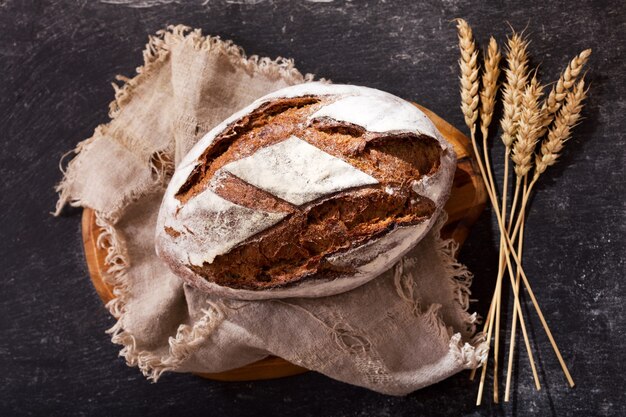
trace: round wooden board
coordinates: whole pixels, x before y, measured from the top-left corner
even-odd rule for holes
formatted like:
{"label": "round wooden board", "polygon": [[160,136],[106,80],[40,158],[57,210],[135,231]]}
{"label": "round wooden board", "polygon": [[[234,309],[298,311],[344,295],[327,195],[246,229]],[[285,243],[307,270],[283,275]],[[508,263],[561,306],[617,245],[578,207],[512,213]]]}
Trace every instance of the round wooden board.
{"label": "round wooden board", "polygon": [[[451,194],[445,208],[448,214],[448,221],[442,230],[442,238],[452,238],[461,244],[465,241],[471,226],[476,220],[484,208],[487,196],[484,185],[474,159],[471,144],[468,138],[458,130],[429,110],[419,105],[414,104],[419,108],[430,118],[444,137],[452,143],[457,154],[458,162]],[[82,233],[85,253],[91,280],[102,301],[106,303],[113,298],[112,289],[101,279],[106,270],[105,259],[107,251],[97,245],[97,240],[100,230],[95,221],[95,214],[93,210],[85,207],[82,218]],[[197,375],[206,378],[223,381],[246,381],[279,378],[304,373],[307,369],[295,365],[281,358],[270,356],[264,359],[237,369],[230,370],[225,372],[208,374],[198,373]]]}

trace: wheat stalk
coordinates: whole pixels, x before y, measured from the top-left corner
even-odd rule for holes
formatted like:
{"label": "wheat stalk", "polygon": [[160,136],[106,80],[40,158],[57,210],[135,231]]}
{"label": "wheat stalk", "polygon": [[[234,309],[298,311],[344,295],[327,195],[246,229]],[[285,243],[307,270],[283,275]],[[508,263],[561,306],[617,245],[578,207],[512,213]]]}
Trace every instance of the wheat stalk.
{"label": "wheat stalk", "polygon": [[[483,156],[486,166],[490,166],[489,155],[487,149],[487,143],[489,127],[491,123],[495,106],[497,93],[499,87],[498,82],[500,74],[500,68],[501,54],[497,42],[493,36],[491,36],[486,56],[484,60],[484,71],[482,77],[482,87],[480,93],[480,108],[481,132],[483,139]],[[483,334],[489,330],[488,338],[489,342],[491,338],[491,327],[488,328],[496,301],[496,292],[494,289],[494,296],[492,300],[483,331]],[[490,190],[494,190],[494,182],[491,173],[491,169],[487,169],[488,179],[486,183]],[[477,369],[473,369],[471,373],[470,379],[473,380]]]}
{"label": "wheat stalk", "polygon": [[[485,167],[479,154],[475,136],[476,132],[476,128],[475,124],[478,114],[478,106],[479,98],[478,91],[479,87],[477,58],[478,56],[472,31],[468,23],[463,19],[457,19],[457,28],[460,54],[459,65],[461,74],[460,79],[461,110],[464,116],[464,120],[470,131],[470,136],[472,144],[483,180],[487,186],[487,190],[492,204],[495,202],[492,191],[493,187],[492,183],[486,175]],[[477,405],[480,405],[484,387],[485,371],[488,363],[484,363],[478,392]],[[492,328],[493,314],[490,314],[492,318],[489,322],[487,342],[490,345]],[[498,282],[494,294],[500,291]],[[494,306],[490,307],[490,313]]]}
{"label": "wheat stalk", "polygon": [[[517,327],[517,310],[514,309],[513,313],[510,338],[508,362],[505,389],[505,402],[509,402],[513,364],[513,360],[515,348],[515,343]],[[517,251],[520,257],[522,256],[523,248],[525,211],[523,209],[518,216],[521,220],[521,226],[519,229],[519,235]],[[518,270],[516,275],[514,287],[517,293],[519,292],[520,282],[520,274]],[[524,191],[527,192],[528,175],[523,175]],[[520,177],[518,177],[516,183],[516,198],[518,195],[521,182]],[[541,387],[538,379],[536,377],[535,380],[536,389],[540,391]],[[520,320],[522,332],[524,335],[526,331],[523,320]],[[536,370],[534,367],[534,362],[531,362],[534,376],[536,374]],[[516,299],[514,303],[519,304],[519,299]],[[527,197],[526,192],[523,197]],[[513,239],[515,239],[515,235],[513,235]]]}
{"label": "wheat stalk", "polygon": [[[461,106],[466,124],[470,130],[471,141],[481,175],[487,187],[487,192],[496,217],[501,236],[501,248],[516,302],[514,307],[519,317],[537,386],[540,387],[525,329],[521,308],[519,302],[519,278],[516,286],[511,257],[515,263],[518,274],[524,284],[530,298],[570,385],[574,384],[538,303],[521,263],[522,242],[515,248],[512,243],[520,227],[524,212],[520,211],[514,232],[510,233],[513,216],[509,219],[509,226],[505,227],[506,205],[506,186],[508,179],[508,157],[517,136],[521,137],[524,142],[517,145],[515,153],[518,180],[523,177],[524,181],[523,209],[527,205],[529,193],[541,172],[537,172],[531,183],[527,188],[528,171],[533,160],[527,156],[540,136],[536,127],[531,128],[527,125],[540,126],[539,133],[543,127],[544,115],[549,111],[540,109],[538,104],[542,91],[536,78],[526,90],[525,86],[528,79],[527,42],[519,35],[514,32],[508,40],[508,48],[507,61],[509,65],[503,98],[505,110],[501,123],[503,131],[502,139],[506,149],[505,170],[505,184],[501,211],[490,165],[483,164],[476,141],[476,124],[479,104],[481,113],[480,118],[481,129],[485,149],[488,126],[493,116],[493,104],[489,103],[490,98],[486,84],[492,80],[483,75],[483,90],[477,95],[479,85],[476,47],[470,26],[463,19],[457,19],[461,56],[459,63],[461,70]],[[496,315],[499,323],[501,286],[503,268],[501,265],[485,327],[489,347]],[[553,136],[560,132],[561,136],[569,122],[565,124],[566,112],[561,110],[556,117],[561,120],[551,129]],[[498,333],[499,325],[495,325],[496,354],[494,356],[494,399],[497,403],[497,365]],[[547,139],[543,146],[551,152],[543,152],[541,156],[547,166],[553,163],[550,159],[556,147],[550,147]],[[539,116],[527,117],[522,122],[522,112],[525,107],[537,108]],[[477,401],[480,406],[487,366],[485,362],[482,372]],[[576,94],[567,95],[565,100],[569,108],[574,108]],[[489,50],[484,67],[489,67]],[[488,154],[483,148],[485,161],[488,162]],[[497,51],[497,43],[493,49],[492,57]],[[497,91],[497,77],[496,82],[492,95]],[[516,186],[516,201],[519,190]],[[569,74],[576,73],[570,69]]]}
{"label": "wheat stalk", "polygon": [[[488,186],[495,196],[495,184],[493,179],[487,143],[489,126],[492,120],[496,99],[498,87],[497,83],[500,73],[499,63],[500,65],[501,55],[495,38],[491,37],[484,62],[484,69],[482,79],[482,88],[480,94],[480,118],[481,132],[483,139],[483,156],[487,172]],[[501,281],[496,283],[495,300],[495,304],[490,309],[490,314],[493,314],[493,309],[500,305],[497,295],[501,293]],[[486,327],[488,324],[488,339],[491,340],[491,333],[493,329],[493,320],[488,316]],[[481,381],[479,389],[479,395],[482,396],[482,389],[487,366],[486,365],[481,376]],[[498,327],[496,325],[496,344],[499,339]],[[497,356],[494,356],[494,368],[497,368]]]}
{"label": "wheat stalk", "polygon": [[[506,221],[508,183],[509,173],[509,157],[513,143],[514,144],[520,118],[523,93],[528,77],[528,68],[527,43],[520,34],[514,32],[507,42],[507,62],[506,77],[503,94],[504,112],[501,122],[503,132],[501,137],[505,146],[503,184],[502,191],[501,214],[503,221]],[[494,390],[494,401],[498,403],[498,372],[499,338],[501,303],[501,291],[496,296],[496,321],[494,355],[494,376],[493,380]],[[504,256],[508,256],[503,234],[506,231],[502,231],[500,239],[500,246],[499,265],[497,281],[501,281],[505,272]],[[495,195],[495,184],[492,179],[492,185]]]}
{"label": "wheat stalk", "polygon": [[[523,95],[528,75],[528,60],[527,49],[528,43],[523,39],[521,35],[514,32],[511,37],[507,38],[507,68],[505,72],[506,78],[503,90],[503,105],[504,109],[501,121],[501,125],[503,132],[501,138],[505,146],[503,183],[502,208],[502,216],[505,221],[506,215],[509,169],[508,159],[517,133],[522,104]],[[503,258],[505,249],[501,243],[500,249],[499,276],[504,273],[504,262]],[[492,185],[494,190],[495,194],[495,185]]]}
{"label": "wheat stalk", "polygon": [[[535,156],[535,172],[531,184],[526,183],[528,171],[524,171],[524,189],[521,207],[515,227],[512,234],[512,240],[516,235],[520,230],[517,253],[520,257],[523,249],[523,227],[528,199],[534,186],[541,174],[545,172],[548,167],[555,164],[566,142],[571,136],[572,129],[580,120],[583,103],[587,93],[583,77],[566,96],[564,104],[556,116],[554,126],[549,130],[547,138],[543,142],[539,152]],[[514,342],[516,326],[516,314],[514,310],[511,334],[511,342],[509,354],[509,362],[507,370],[507,380],[505,392],[505,401],[508,401],[512,368],[512,354],[514,347]],[[568,382],[573,388],[574,382],[549,329],[544,326],[550,341]],[[515,293],[519,289],[520,277],[523,278],[523,271],[519,267],[515,285]],[[540,318],[543,324],[545,320],[540,312]],[[529,292],[534,303],[534,296],[530,290]]]}
{"label": "wheat stalk", "polygon": [[[549,130],[548,135],[542,144],[540,151],[535,157],[535,173],[530,184],[527,183],[528,169],[520,168],[524,181],[524,188],[523,197],[517,223],[512,235],[514,240],[518,230],[520,231],[517,252],[520,257],[523,249],[523,234],[525,214],[529,196],[539,176],[550,166],[555,164],[565,143],[571,136],[571,131],[580,119],[583,103],[587,92],[583,78],[574,86],[573,90],[567,93],[564,101],[565,103],[558,113],[553,127]],[[507,380],[505,392],[505,401],[508,401],[512,368],[512,357],[514,345],[516,326],[516,311],[514,311],[512,320],[511,339],[507,372]],[[549,337],[566,377],[572,387],[574,383],[550,332]],[[515,286],[519,290],[520,280],[520,275],[518,270]],[[521,178],[518,174],[518,180],[516,186],[516,197],[518,192]],[[527,158],[521,158],[519,164],[526,164]],[[530,101],[530,86],[525,93]],[[541,111],[534,115],[541,117]],[[534,98],[530,103],[535,104]]]}
{"label": "wheat stalk", "polygon": [[[510,230],[522,181],[526,184],[528,173],[532,166],[534,151],[537,144],[542,126],[542,115],[539,102],[543,93],[543,88],[537,80],[535,70],[535,75],[525,89],[522,99],[522,107],[517,134],[517,139],[513,145],[511,158],[515,165],[516,181],[514,197],[512,202],[508,228]],[[513,313],[505,390],[505,401],[509,400],[517,321],[517,308],[514,308]],[[520,257],[522,256],[523,244],[523,222],[518,242],[517,252]],[[541,389],[534,362],[531,362],[536,388]],[[520,277],[518,272],[515,282],[515,288],[519,292]],[[523,321],[521,327],[526,341],[527,333]],[[519,299],[515,299],[514,303],[519,305]],[[514,234],[511,240],[515,240]]]}
{"label": "wheat stalk", "polygon": [[[509,254],[509,250],[518,264],[520,259],[515,255],[514,249],[506,231],[496,196],[495,186],[493,182],[490,167],[486,166],[490,175],[487,176],[485,167],[478,151],[475,135],[476,131],[475,123],[477,119],[478,97],[478,76],[477,53],[471,29],[465,20],[460,19],[456,21],[459,34],[459,45],[461,52],[459,63],[461,70],[461,93],[462,103],[461,108],[463,112],[465,121],[470,131],[471,140],[483,180],[488,185],[487,189],[492,205],[497,217],[501,233],[508,247],[506,251],[506,263],[511,281],[513,285],[513,273]],[[477,401],[477,405],[480,405],[483,391],[487,365],[485,364],[482,372]],[[490,314],[488,344],[490,343],[493,326],[494,314]],[[501,291],[501,277],[497,281],[495,292],[498,296],[498,307]],[[523,53],[515,52],[517,56],[525,56],[525,43],[522,41]],[[518,312],[522,321],[521,307],[518,304]],[[516,52],[519,45],[514,44],[513,48]],[[528,279],[523,274],[526,284]],[[489,312],[493,313],[494,305]],[[497,401],[497,393],[493,396]],[[535,301],[535,308],[539,308]],[[514,296],[518,298],[517,291]]]}
{"label": "wheat stalk", "polygon": [[[487,186],[489,195],[493,203],[494,202],[492,190],[493,186],[491,175],[487,176],[477,147],[475,135],[476,133],[476,122],[478,114],[479,93],[478,95],[479,85],[478,74],[479,70],[477,62],[478,55],[471,28],[467,22],[462,19],[457,19],[457,28],[461,57],[459,60],[459,65],[461,73],[460,81],[461,87],[461,109],[463,113],[465,122],[470,130],[470,135],[483,180]],[[485,362],[481,376],[481,380],[479,386],[477,405],[480,405],[484,386],[484,382],[486,374],[487,363]],[[493,327],[493,315],[489,321],[487,341],[489,346],[491,339],[491,334]],[[495,292],[496,294],[500,292],[500,284],[498,281]]]}
{"label": "wheat stalk", "polygon": [[[483,180],[488,185],[487,189],[492,205],[497,217],[501,233],[504,237],[509,249],[506,250],[506,261],[512,285],[513,283],[513,275],[511,263],[509,256],[509,250],[514,251],[504,227],[504,223],[500,214],[500,210],[496,195],[495,187],[493,183],[490,167],[485,168],[480,156],[475,138],[478,102],[478,76],[477,53],[471,29],[465,20],[460,19],[456,21],[459,34],[459,45],[461,52],[459,63],[461,70],[461,87],[462,109],[466,123],[470,131],[471,140]],[[480,405],[484,386],[487,365],[485,364],[482,372],[477,401],[477,405]],[[488,344],[490,343],[494,315],[490,314]],[[496,286],[495,294],[501,295],[501,279],[498,279]],[[518,304],[518,312],[522,321],[521,309]],[[517,263],[519,258],[512,252]],[[489,312],[493,313],[493,304]],[[493,396],[497,401],[497,393]],[[516,299],[519,294],[515,293]]]}

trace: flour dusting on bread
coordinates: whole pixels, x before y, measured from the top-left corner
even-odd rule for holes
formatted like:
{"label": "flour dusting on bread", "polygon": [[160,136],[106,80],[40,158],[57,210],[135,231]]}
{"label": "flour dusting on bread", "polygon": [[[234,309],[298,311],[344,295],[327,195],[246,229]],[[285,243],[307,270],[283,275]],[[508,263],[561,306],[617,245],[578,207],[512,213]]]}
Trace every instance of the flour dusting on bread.
{"label": "flour dusting on bread", "polygon": [[413,105],[388,93],[366,87],[307,83],[280,90],[261,98],[226,120],[203,137],[181,161],[164,196],[156,231],[156,252],[186,281],[197,288],[223,296],[244,299],[326,296],[349,290],[365,283],[392,266],[429,231],[448,197],[456,162],[454,151],[424,114]]}

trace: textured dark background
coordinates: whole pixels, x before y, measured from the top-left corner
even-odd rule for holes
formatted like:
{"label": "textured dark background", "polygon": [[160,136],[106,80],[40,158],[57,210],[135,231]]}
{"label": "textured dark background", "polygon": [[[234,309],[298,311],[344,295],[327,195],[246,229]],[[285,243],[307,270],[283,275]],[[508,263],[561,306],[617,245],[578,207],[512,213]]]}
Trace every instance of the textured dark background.
{"label": "textured dark background", "polygon": [[[295,415],[301,416],[474,415],[626,415],[625,339],[624,302],[625,203],[624,156],[626,117],[625,65],[626,8],[619,2],[500,1],[478,7],[467,1],[352,1],[171,1],[165,0],[47,1],[0,0],[0,218],[2,234],[0,241],[0,415]],[[149,35],[168,24],[184,23],[237,42],[250,54],[294,57],[298,68],[336,81],[376,87],[424,104],[458,127],[464,127],[458,105],[455,31],[451,19],[464,16],[472,25],[483,46],[491,33],[503,42],[509,23],[518,30],[527,27],[533,59],[544,82],[555,79],[571,57],[588,46],[594,49],[588,76],[592,87],[583,120],[560,163],[541,182],[527,222],[526,268],[578,387],[569,390],[537,319],[531,322],[544,390],[535,392],[524,352],[518,362],[512,403],[474,407],[477,386],[464,373],[403,398],[383,396],[312,373],[286,379],[251,383],[222,383],[203,380],[189,375],[165,375],[157,385],[147,382],[135,368],[127,368],[104,332],[113,323],[90,284],[82,251],[78,210],[67,210],[61,219],[50,216],[57,198],[52,188],[59,179],[58,158],[107,119],[107,109],[114,93],[109,84],[116,74],[131,75],[142,62],[141,53]],[[473,295],[481,300],[472,307],[484,314],[496,271],[495,218],[485,211],[460,256],[476,274]],[[502,166],[500,146],[493,150],[498,172]]]}

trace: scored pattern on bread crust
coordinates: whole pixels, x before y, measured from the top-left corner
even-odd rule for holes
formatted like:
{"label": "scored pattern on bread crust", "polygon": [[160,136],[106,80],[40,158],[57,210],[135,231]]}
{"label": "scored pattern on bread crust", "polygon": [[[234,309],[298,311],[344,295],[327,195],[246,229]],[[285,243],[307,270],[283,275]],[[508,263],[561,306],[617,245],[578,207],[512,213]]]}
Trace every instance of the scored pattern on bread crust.
{"label": "scored pattern on bread crust", "polygon": [[[309,114],[311,107],[321,107],[320,99],[315,97],[298,97],[296,98],[280,99],[262,103],[248,114],[243,114],[223,126],[218,126],[220,130],[204,148],[193,148],[188,155],[195,153],[190,165],[191,171],[186,177],[181,185],[176,185],[176,199],[183,202],[208,185],[217,171],[226,163],[249,156],[261,149],[283,140],[295,133],[291,119],[296,116]],[[243,141],[242,137],[252,139],[248,141]]]}
{"label": "scored pattern on bread crust", "polygon": [[249,184],[268,192],[292,204],[299,206],[327,195],[348,189],[369,185],[377,184],[378,180],[347,163],[292,135],[286,140],[259,150],[250,156],[227,164],[222,168]]}
{"label": "scored pattern on bread crust", "polygon": [[[185,253],[180,255],[185,257],[191,265],[201,266],[206,262],[211,263],[217,255],[225,253],[246,239],[262,231],[284,219],[288,214],[266,212],[241,206],[224,199],[211,190],[207,189],[194,197],[181,207],[176,216],[166,220],[165,225],[173,231],[168,234],[178,241],[179,246],[185,248]],[[245,218],[250,220],[247,228],[237,227],[236,218]]]}
{"label": "scored pattern on bread crust", "polygon": [[[305,289],[321,283],[312,293],[326,295],[352,288],[388,268],[429,230],[449,191],[454,167],[454,153],[426,116],[409,103],[381,91],[361,87],[312,84],[292,87],[269,95],[231,117],[204,137],[181,162],[168,188],[159,218],[157,250],[186,280],[201,288],[224,289],[229,295],[244,294],[246,298],[263,289],[290,296],[312,294]],[[299,289],[289,289],[295,283]]]}
{"label": "scored pattern on bread crust", "polygon": [[258,188],[223,170],[219,170],[211,181],[210,188],[220,196],[234,203],[245,207],[254,208],[269,212],[288,213],[293,213],[297,208],[291,204],[265,191]]}
{"label": "scored pattern on bread crust", "polygon": [[[402,100],[371,96],[349,96],[340,99],[320,109],[308,117],[309,121],[326,118],[340,122],[344,122],[358,126],[368,132],[387,133],[392,132],[413,131],[416,125],[415,118],[414,106]],[[422,114],[424,121],[428,120],[426,115]],[[427,132],[433,137],[435,132]]]}
{"label": "scored pattern on bread crust", "polygon": [[385,190],[380,186],[369,186],[356,190],[348,190],[301,207],[282,221],[263,231],[225,253],[214,258],[213,262],[191,268],[199,274],[209,277],[216,283],[241,288],[268,288],[294,283],[314,273],[332,277],[340,273],[355,273],[357,265],[349,265],[340,261],[332,262],[327,257],[367,243],[401,227],[419,224],[433,215],[436,206],[429,199],[420,197],[407,186],[393,190]]}

